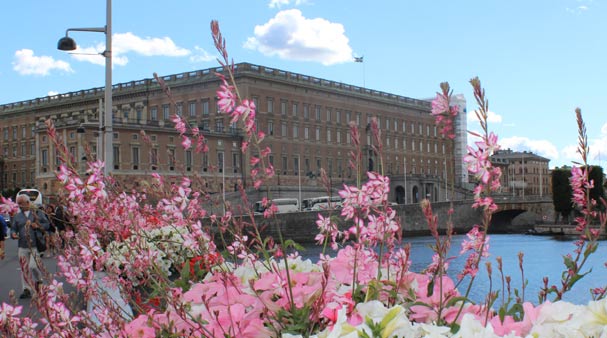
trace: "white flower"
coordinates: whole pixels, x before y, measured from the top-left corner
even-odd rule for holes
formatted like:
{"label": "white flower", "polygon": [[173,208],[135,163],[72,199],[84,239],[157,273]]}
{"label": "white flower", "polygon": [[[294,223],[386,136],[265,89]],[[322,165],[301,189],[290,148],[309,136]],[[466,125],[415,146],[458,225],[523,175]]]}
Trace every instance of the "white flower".
{"label": "white flower", "polygon": [[441,338],[450,337],[450,327],[438,326],[431,324],[422,323],[415,326],[417,335],[416,337],[433,338]]}
{"label": "white flower", "polygon": [[575,313],[571,321],[578,326],[585,337],[607,337],[607,299],[603,299],[598,301],[590,301],[586,307],[582,307],[582,311]]}
{"label": "white flower", "polygon": [[494,332],[493,328],[491,323],[487,323],[487,326],[483,326],[481,322],[474,317],[473,315],[469,314],[465,314],[462,319],[460,324],[460,328],[458,332],[452,337],[457,338],[487,338],[498,337]]}

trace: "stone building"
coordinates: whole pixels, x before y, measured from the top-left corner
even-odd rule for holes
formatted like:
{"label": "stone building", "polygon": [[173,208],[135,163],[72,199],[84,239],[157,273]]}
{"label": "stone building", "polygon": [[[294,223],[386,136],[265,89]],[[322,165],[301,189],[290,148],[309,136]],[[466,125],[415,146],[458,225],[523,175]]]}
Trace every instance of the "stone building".
{"label": "stone building", "polygon": [[551,195],[551,173],[549,169],[549,164],[550,160],[548,159],[527,151],[520,152],[508,149],[499,151],[490,158],[493,164],[500,167],[502,171],[501,183],[502,187],[502,193],[513,196],[528,197],[545,197]]}
{"label": "stone building", "polygon": [[[453,181],[458,185],[467,181],[467,173],[460,157],[465,154],[466,132],[465,99],[458,97],[462,115],[456,122],[457,134],[456,141],[447,140],[440,135],[430,114],[430,102],[396,95],[295,73],[246,63],[235,64],[235,77],[241,97],[253,100],[257,108],[257,128],[267,134],[266,143],[272,150],[271,159],[277,174],[269,186],[317,186],[320,167],[324,168],[336,187],[341,187],[341,183],[355,181],[357,173],[348,167],[352,146],[349,134],[349,121],[353,122],[360,129],[364,155],[363,170],[383,171],[392,178],[392,200],[399,203],[415,203],[425,196],[437,201],[446,199],[446,183]],[[117,180],[130,184],[154,172],[173,179],[185,174],[196,177],[200,188],[211,192],[234,191],[239,181],[250,187],[248,158],[239,152],[243,136],[240,125],[231,125],[229,117],[218,113],[216,93],[220,83],[214,72],[223,72],[220,67],[166,76],[162,78],[171,89],[171,101],[153,78],[113,85],[113,148],[114,166],[110,171]],[[103,87],[0,105],[0,155],[4,164],[0,179],[0,190],[30,186],[41,190],[45,196],[53,196],[59,188],[54,173],[59,163],[57,151],[47,135],[44,120],[52,119],[77,167],[84,171],[87,158],[95,158],[102,146],[99,140]],[[176,113],[180,114],[192,125],[198,126],[207,139],[208,153],[201,154],[181,148],[181,140],[169,117]],[[381,159],[371,150],[372,140],[369,126],[372,118],[376,118],[380,127],[384,151]]]}

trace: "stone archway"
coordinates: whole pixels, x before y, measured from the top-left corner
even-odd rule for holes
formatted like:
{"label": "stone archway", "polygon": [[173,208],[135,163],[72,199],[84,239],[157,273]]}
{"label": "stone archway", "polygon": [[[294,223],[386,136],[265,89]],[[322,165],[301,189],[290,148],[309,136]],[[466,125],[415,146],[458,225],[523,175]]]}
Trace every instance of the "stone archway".
{"label": "stone archway", "polygon": [[404,204],[406,203],[405,198],[405,190],[402,186],[398,186],[395,188],[396,202],[398,204]]}
{"label": "stone archway", "polygon": [[415,185],[412,189],[412,203],[419,203],[419,188],[416,186]]}

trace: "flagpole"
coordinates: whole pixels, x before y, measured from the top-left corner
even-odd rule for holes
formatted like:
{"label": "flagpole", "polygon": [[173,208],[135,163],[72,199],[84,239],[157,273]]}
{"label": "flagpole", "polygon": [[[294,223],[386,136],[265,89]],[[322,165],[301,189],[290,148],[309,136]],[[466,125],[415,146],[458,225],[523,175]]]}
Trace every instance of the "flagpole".
{"label": "flagpole", "polygon": [[364,60],[364,56],[356,57],[355,55],[354,60],[354,62],[357,63],[362,63],[362,67],[363,83],[363,88],[366,88],[365,79],[365,69]]}

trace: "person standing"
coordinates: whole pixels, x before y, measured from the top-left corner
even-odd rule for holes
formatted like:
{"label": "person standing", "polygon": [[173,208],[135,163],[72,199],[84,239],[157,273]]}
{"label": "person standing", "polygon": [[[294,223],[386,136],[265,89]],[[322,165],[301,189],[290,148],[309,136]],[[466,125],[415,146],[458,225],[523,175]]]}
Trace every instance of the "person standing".
{"label": "person standing", "polygon": [[0,214],[0,259],[4,259],[5,257],[5,241],[7,233],[8,226],[6,222],[2,216]]}
{"label": "person standing", "polygon": [[[48,230],[50,225],[48,220],[43,212],[32,205],[28,196],[24,195],[17,196],[17,201],[20,211],[13,217],[11,226],[12,228],[11,237],[18,240],[18,256],[20,260],[24,260],[31,276],[37,285],[42,282],[42,274],[38,267],[39,257],[39,253],[36,247],[36,232],[40,231],[44,232]],[[19,298],[22,299],[30,298],[32,293],[26,282],[23,269],[22,268],[21,279],[23,292]]]}

